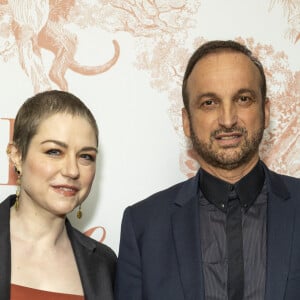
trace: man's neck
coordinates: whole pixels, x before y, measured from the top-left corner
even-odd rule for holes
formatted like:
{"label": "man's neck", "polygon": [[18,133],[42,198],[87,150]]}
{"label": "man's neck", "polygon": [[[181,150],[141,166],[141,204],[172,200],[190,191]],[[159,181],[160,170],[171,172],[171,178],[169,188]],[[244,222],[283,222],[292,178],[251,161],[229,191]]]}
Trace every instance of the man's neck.
{"label": "man's neck", "polygon": [[208,164],[204,161],[200,160],[199,162],[201,166],[202,170],[203,169],[210,174],[229,183],[233,184],[237,182],[251,171],[257,163],[259,159],[259,156],[255,156],[252,160],[247,163],[240,166],[234,169],[229,170],[215,167],[209,164]]}

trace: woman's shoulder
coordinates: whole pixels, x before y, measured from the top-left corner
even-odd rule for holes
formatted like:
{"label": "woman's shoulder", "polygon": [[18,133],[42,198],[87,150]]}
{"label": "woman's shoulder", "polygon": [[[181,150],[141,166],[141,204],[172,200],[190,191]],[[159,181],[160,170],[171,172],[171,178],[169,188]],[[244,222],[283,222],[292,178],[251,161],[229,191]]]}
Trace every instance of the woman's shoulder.
{"label": "woman's shoulder", "polygon": [[9,209],[15,202],[16,196],[17,195],[14,194],[10,195],[3,200],[0,200],[0,208],[4,208]]}
{"label": "woman's shoulder", "polygon": [[92,251],[95,255],[99,256],[99,259],[103,260],[107,260],[111,262],[115,262],[117,258],[117,257],[114,251],[108,246],[100,242],[99,242],[92,238],[84,234],[75,228],[67,221],[66,224],[69,235],[70,238],[73,245],[79,244],[84,247],[88,250]]}

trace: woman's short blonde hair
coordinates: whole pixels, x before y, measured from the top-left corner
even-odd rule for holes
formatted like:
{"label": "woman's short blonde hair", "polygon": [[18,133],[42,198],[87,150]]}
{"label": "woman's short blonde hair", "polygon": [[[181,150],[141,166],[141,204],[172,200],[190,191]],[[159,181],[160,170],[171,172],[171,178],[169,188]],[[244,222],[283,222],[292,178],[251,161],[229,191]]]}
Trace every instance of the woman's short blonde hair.
{"label": "woman's short blonde hair", "polygon": [[[99,132],[96,120],[87,106],[76,96],[68,92],[55,90],[39,93],[25,101],[20,108],[16,116],[14,126],[13,142],[20,152],[22,156],[22,160],[25,160],[29,146],[33,136],[37,133],[38,128],[42,121],[51,116],[58,113],[64,113],[85,118],[90,124],[94,130],[98,146],[98,136]],[[64,124],[60,125],[64,127]]]}

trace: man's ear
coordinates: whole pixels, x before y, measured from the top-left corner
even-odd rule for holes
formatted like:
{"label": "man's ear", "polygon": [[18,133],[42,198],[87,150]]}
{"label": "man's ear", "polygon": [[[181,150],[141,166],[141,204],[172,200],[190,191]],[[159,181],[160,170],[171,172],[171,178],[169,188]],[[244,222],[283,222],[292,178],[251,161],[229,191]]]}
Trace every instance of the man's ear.
{"label": "man's ear", "polygon": [[187,112],[186,108],[182,108],[182,118],[183,130],[186,137],[190,138],[190,119],[188,111]]}
{"label": "man's ear", "polygon": [[18,149],[14,143],[9,143],[7,147],[7,154],[9,158],[10,161],[17,170],[21,173],[22,173],[22,156],[20,150]]}
{"label": "man's ear", "polygon": [[265,118],[265,122],[264,126],[265,130],[269,125],[270,121],[270,102],[269,98],[266,98],[265,101],[264,108]]}

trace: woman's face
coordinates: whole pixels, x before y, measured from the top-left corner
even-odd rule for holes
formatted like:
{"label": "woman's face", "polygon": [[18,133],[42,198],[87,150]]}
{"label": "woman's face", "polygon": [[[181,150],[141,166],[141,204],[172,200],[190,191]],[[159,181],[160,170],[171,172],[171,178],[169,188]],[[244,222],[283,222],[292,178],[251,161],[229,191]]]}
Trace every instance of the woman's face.
{"label": "woman's face", "polygon": [[77,206],[84,201],[90,192],[96,169],[96,165],[97,147],[95,133],[93,129],[87,120],[79,116],[73,116],[68,114],[60,113],[51,116],[42,121],[38,128],[36,135],[34,135],[29,145],[27,155],[24,161],[19,158],[17,166],[22,175],[21,180],[20,209],[22,205],[32,205],[36,211],[44,211],[54,215],[63,216],[71,211]]}

